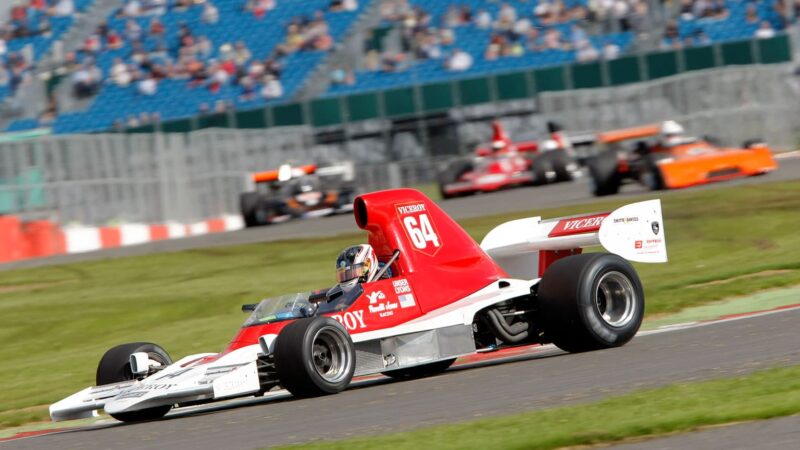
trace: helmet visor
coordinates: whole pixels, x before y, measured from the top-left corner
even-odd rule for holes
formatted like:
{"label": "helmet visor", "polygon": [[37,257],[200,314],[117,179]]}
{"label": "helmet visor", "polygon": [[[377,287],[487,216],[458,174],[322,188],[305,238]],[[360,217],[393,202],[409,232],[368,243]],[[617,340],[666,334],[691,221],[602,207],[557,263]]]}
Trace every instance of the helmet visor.
{"label": "helmet visor", "polygon": [[343,267],[337,267],[337,281],[340,283],[352,280],[356,278],[359,278],[366,273],[366,265],[362,263],[357,263],[359,264],[355,264]]}

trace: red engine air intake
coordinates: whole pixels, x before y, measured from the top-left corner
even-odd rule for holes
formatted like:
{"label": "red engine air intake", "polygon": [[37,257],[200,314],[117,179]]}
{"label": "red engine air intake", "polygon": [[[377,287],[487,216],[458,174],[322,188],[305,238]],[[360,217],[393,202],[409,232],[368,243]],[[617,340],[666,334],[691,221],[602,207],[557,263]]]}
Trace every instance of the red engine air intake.
{"label": "red engine air intake", "polygon": [[412,189],[393,189],[361,195],[355,200],[354,213],[357,225],[368,232],[369,242],[379,255],[388,255],[398,248],[402,254],[396,263],[400,275],[407,278],[418,295],[419,303],[423,312],[431,311],[456,301],[507,275],[480,247],[464,230],[432,201],[419,191]]}

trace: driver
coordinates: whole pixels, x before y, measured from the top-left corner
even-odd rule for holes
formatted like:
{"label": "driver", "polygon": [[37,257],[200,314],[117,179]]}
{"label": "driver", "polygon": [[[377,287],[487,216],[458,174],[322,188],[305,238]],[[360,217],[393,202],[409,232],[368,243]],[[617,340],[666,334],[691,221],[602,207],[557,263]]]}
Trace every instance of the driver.
{"label": "driver", "polygon": [[343,287],[351,287],[361,282],[365,282],[369,281],[379,269],[379,262],[375,253],[371,245],[367,244],[361,244],[348,247],[341,251],[336,261],[336,268],[337,282]]}
{"label": "driver", "polygon": [[681,144],[685,141],[684,135],[685,131],[682,125],[673,120],[669,120],[662,123],[660,134],[661,145],[664,147],[669,147]]}

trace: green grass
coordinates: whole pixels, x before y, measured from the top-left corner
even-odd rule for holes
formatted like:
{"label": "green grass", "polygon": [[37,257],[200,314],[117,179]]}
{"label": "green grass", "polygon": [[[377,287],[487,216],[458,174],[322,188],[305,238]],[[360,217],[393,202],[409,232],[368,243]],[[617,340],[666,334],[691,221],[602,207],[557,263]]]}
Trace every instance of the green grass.
{"label": "green grass", "polygon": [[525,413],[509,416],[424,428],[416,431],[343,441],[286,447],[292,449],[379,449],[383,448],[404,449],[436,448],[441,449],[547,449],[612,442],[628,438],[691,430],[702,426],[786,416],[800,412],[800,366],[769,370],[742,377],[676,385],[619,396],[598,402]]}
{"label": "green grass", "polygon": [[[0,362],[0,386],[4,386],[0,403],[0,426],[10,426],[47,417],[46,405],[93,383],[96,362],[107,348],[120,343],[140,340],[158,342],[176,356],[222,349],[245,318],[239,305],[277,294],[330,286],[334,281],[334,259],[342,247],[364,239],[363,232],[334,237],[213,248],[15,271],[0,272]],[[791,182],[703,191],[683,191],[664,195],[665,228],[671,263],[637,266],[646,287],[648,316],[677,311],[686,307],[774,287],[800,284],[800,232],[800,182]],[[467,220],[461,223],[478,240],[499,222],[536,214],[548,217],[610,209],[635,200],[615,198],[596,204]],[[770,270],[784,271],[751,278],[742,278],[716,285],[701,284]]]}

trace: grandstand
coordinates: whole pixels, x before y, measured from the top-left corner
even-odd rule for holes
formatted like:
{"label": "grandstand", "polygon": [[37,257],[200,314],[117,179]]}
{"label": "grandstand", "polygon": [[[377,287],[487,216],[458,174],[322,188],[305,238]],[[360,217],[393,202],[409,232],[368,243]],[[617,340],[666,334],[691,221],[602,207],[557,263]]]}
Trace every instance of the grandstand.
{"label": "grandstand", "polygon": [[[510,0],[502,2],[488,0],[432,1],[414,0],[369,0],[334,2],[324,0],[135,0],[140,10],[130,7],[131,0],[117,0],[118,5],[78,51],[61,83],[73,83],[82,70],[99,70],[104,82],[88,90],[89,102],[75,110],[59,110],[56,117],[18,117],[4,131],[17,131],[49,126],[56,135],[114,130],[232,110],[243,111],[297,101],[309,83],[320,81],[312,76],[321,72],[337,74],[309,92],[325,98],[529,69],[559,66],[576,62],[616,58],[627,53],[658,49],[675,49],[773,35],[795,17],[783,0],[754,2],[745,0],[685,0],[664,8],[659,0],[623,0],[590,3],[586,0]],[[7,39],[8,54],[26,52],[34,66],[74,23],[74,14],[56,18],[35,5],[52,6],[63,0],[28,0],[27,28],[38,30],[42,21],[50,23],[48,33]],[[361,32],[366,42],[371,29],[385,39],[369,43],[353,64],[337,57],[347,52],[341,45],[352,33]],[[74,0],[75,14],[90,13],[96,0]],[[12,95],[13,85],[0,79],[0,97]],[[450,64],[455,54],[461,57],[459,68]]]}

